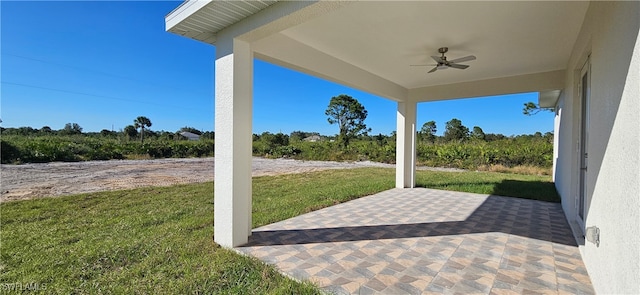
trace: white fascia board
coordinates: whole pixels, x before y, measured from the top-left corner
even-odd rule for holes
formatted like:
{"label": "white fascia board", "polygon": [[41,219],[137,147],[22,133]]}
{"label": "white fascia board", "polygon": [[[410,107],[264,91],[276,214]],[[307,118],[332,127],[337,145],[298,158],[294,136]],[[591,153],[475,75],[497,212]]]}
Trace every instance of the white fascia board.
{"label": "white fascia board", "polygon": [[277,34],[254,44],[255,57],[262,60],[314,76],[351,87],[389,99],[394,100],[399,102],[404,101],[408,98],[408,90],[400,85],[380,77],[362,69],[301,43],[281,34]]}
{"label": "white fascia board", "polygon": [[426,87],[409,89],[409,98],[411,101],[422,102],[453,99],[490,96],[531,92],[543,92],[563,89],[565,85],[565,70],[557,70],[555,71],[545,72],[506,77],[456,83],[452,84],[430,86]]}
{"label": "white fascia board", "polygon": [[171,12],[165,17],[165,30],[170,31],[174,27],[197,11],[209,4],[210,0],[190,0],[183,3]]}

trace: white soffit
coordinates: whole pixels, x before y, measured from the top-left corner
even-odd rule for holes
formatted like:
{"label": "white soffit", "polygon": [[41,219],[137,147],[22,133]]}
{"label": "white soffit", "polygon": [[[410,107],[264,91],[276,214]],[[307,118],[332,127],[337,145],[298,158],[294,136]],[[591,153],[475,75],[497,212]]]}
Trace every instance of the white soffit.
{"label": "white soffit", "polygon": [[[565,69],[588,7],[589,2],[455,2],[404,2],[384,1],[380,2],[357,2],[285,30],[280,33],[294,40],[408,89],[486,79],[560,70]],[[478,60],[467,62],[471,66],[465,70],[449,69],[427,74],[431,67],[410,67],[411,64],[433,64],[430,55],[438,55],[437,49],[444,46],[449,47],[448,58],[453,59],[473,54]]]}
{"label": "white soffit", "polygon": [[[248,1],[214,1],[188,0],[166,16],[166,26],[168,31],[215,45],[218,32],[242,21],[256,22],[252,32],[265,31],[252,41],[252,48],[259,58],[390,98],[403,100],[408,92],[416,94],[429,92],[436,86],[470,85],[472,81],[503,81],[495,78],[520,77],[538,73],[552,73],[566,69],[571,51],[582,25],[589,3],[581,1],[525,1],[503,2],[409,1],[317,2],[308,14],[295,12],[310,5],[290,5],[293,1],[276,7],[276,0]],[[437,55],[438,47],[449,47],[448,58],[453,59],[473,54],[478,59],[465,63],[471,66],[466,70],[448,69],[426,74],[432,67],[411,67],[412,64],[432,64],[431,55]],[[538,88],[528,85],[524,91],[549,91],[544,87]],[[263,30],[269,22],[279,18],[280,24]]]}
{"label": "white soffit", "polygon": [[277,0],[226,1],[187,0],[175,9],[165,17],[166,29],[167,31],[211,44],[215,44],[216,38],[216,34],[223,29],[236,23],[264,9],[277,2]]}

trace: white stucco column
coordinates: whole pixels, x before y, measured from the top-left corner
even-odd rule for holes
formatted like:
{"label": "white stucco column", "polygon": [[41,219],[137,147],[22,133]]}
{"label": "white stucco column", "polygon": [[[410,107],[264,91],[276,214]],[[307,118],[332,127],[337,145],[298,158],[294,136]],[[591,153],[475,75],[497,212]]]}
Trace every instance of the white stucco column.
{"label": "white stucco column", "polygon": [[219,41],[216,48],[215,75],[215,143],[214,222],[214,238],[217,243],[226,247],[238,246],[248,242],[248,238],[251,233],[251,223],[252,181],[251,175],[252,165],[252,135],[253,53],[250,48],[250,44],[239,40],[228,39]]}
{"label": "white stucco column", "polygon": [[397,119],[397,132],[396,155],[396,188],[411,188],[415,187],[416,157],[416,111],[417,103],[409,101],[411,102],[398,102]]}

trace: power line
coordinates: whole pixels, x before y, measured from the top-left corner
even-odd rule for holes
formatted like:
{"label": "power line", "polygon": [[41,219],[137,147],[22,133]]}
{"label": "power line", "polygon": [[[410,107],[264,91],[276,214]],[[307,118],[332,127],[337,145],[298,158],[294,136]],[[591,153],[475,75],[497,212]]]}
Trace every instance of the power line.
{"label": "power line", "polygon": [[80,92],[61,89],[57,89],[48,87],[26,84],[12,82],[2,81],[0,83],[3,84],[18,86],[23,87],[40,89],[60,92],[72,94],[88,96],[102,98],[121,101],[131,102],[145,104],[154,105],[164,107],[178,108],[190,110],[199,110],[201,109],[181,106],[162,104],[155,103],[151,102],[134,100],[130,99],[108,96],[100,95]]}
{"label": "power line", "polygon": [[87,68],[64,64],[46,60],[30,57],[9,53],[2,52],[2,55],[5,55],[19,58],[53,65],[63,67],[71,68],[77,70],[94,73],[115,78],[137,82],[157,86],[167,87],[182,91],[187,91],[193,94],[202,95],[202,94],[197,93],[190,89],[178,87],[173,86],[139,79],[131,77],[123,76],[115,74]]}

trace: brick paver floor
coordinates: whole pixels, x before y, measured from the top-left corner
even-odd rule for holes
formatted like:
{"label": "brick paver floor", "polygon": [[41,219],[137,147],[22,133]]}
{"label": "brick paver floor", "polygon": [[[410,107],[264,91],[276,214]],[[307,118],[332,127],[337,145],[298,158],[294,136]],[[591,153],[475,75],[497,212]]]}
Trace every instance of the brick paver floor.
{"label": "brick paver floor", "polygon": [[590,294],[594,292],[571,231],[560,204],[514,198],[417,188],[413,189],[394,189],[313,212],[255,229],[248,244],[235,249],[277,266],[284,273],[298,279],[313,281],[326,291],[338,294],[413,294],[434,293],[457,294],[530,294],[545,293]]}

